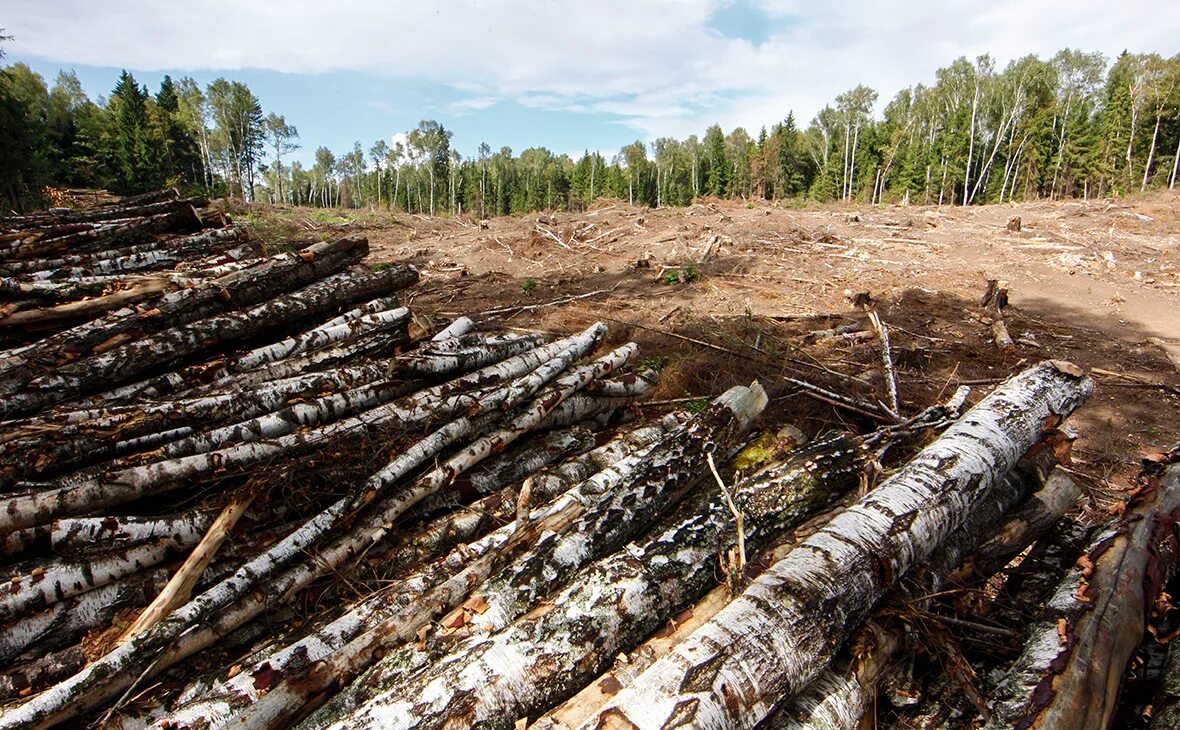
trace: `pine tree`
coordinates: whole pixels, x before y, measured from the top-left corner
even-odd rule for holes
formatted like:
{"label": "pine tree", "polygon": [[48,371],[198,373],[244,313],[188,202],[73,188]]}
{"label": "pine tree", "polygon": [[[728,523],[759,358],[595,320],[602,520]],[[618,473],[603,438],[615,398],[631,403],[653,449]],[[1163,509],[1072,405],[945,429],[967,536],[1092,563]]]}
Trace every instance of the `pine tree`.
{"label": "pine tree", "polygon": [[112,92],[108,105],[110,110],[110,126],[108,132],[109,147],[115,163],[115,187],[120,192],[129,193],[142,192],[160,186],[162,180],[152,148],[148,114],[148,94],[146,88],[141,87],[130,73],[124,70]]}

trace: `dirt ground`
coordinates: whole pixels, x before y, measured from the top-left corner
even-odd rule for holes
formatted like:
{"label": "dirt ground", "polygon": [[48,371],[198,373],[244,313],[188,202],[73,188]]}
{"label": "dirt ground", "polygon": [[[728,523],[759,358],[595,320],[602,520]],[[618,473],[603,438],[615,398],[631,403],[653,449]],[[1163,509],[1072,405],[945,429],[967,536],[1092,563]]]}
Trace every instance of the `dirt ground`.
{"label": "dirt ground", "polygon": [[[808,332],[868,322],[851,298],[866,291],[890,332],[904,416],[933,403],[961,384],[972,385],[974,402],[995,383],[1035,361],[1052,358],[1072,361],[1093,372],[1099,388],[1073,422],[1079,434],[1072,465],[1098,508],[1129,485],[1141,458],[1180,442],[1180,196],[1166,193],[1128,201],[1074,201],[978,207],[781,207],[777,204],[707,201],[682,209],[639,209],[614,200],[583,213],[549,213],[487,220],[440,218],[366,211],[336,219],[311,210],[279,209],[266,219],[286,234],[311,238],[347,233],[369,237],[373,263],[410,259],[424,275],[413,306],[440,319],[481,313],[503,326],[565,333],[600,319],[612,324],[613,340],[636,339],[642,346],[646,365],[661,368],[660,401],[711,396],[738,382],[762,381],[773,399],[768,422],[790,422],[812,433],[848,421],[863,429],[871,424],[861,416],[806,397],[787,378],[802,379],[867,402],[886,399],[879,340],[866,334],[807,342]],[[979,301],[990,278],[1006,282],[1010,302],[1003,315],[1017,348],[1001,352]],[[1020,217],[1020,231],[1008,230],[1014,217]]]}

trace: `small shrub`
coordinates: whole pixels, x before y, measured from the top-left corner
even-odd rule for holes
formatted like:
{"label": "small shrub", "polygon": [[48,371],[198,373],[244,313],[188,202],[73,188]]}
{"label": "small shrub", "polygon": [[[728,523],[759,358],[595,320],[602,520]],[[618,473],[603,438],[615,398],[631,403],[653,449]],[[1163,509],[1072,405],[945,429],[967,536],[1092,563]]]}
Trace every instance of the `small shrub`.
{"label": "small shrub", "polygon": [[525,280],[521,285],[522,291],[529,292],[537,288],[539,284],[536,279],[530,277],[525,279]]}
{"label": "small shrub", "polygon": [[691,414],[699,414],[708,408],[710,401],[706,398],[699,398],[688,401],[684,405],[684,409]]}

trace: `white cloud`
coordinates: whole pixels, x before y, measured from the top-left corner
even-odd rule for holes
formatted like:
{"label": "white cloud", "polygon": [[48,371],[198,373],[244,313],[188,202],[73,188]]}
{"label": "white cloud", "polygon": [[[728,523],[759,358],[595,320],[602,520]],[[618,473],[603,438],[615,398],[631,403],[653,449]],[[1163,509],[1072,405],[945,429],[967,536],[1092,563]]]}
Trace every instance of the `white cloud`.
{"label": "white cloud", "polygon": [[265,69],[293,73],[363,71],[439,83],[469,95],[447,107],[454,113],[470,113],[509,98],[527,106],[557,111],[613,115],[648,136],[699,134],[711,121],[753,128],[780,119],[792,108],[801,125],[840,92],[862,82],[879,90],[882,106],[900,87],[933,79],[934,70],[959,56],[991,52],[999,67],[1026,52],[1049,56],[1066,45],[1114,55],[1124,48],[1170,53],[1180,32],[1180,4],[1130,0],[1112,4],[1101,0],[997,0],[992,3],[864,0],[822,4],[809,0],[749,0],[770,33],[761,44],[723,36],[708,25],[721,0],[596,0],[588,2],[549,0],[367,0],[256,2],[233,0],[159,4],[145,0],[43,0],[7,3],[4,24],[16,38],[9,50],[59,63],[125,67],[137,70],[181,69],[206,70]]}
{"label": "white cloud", "polygon": [[447,109],[457,116],[462,116],[472,112],[492,108],[499,100],[494,97],[481,96],[467,98],[448,104]]}

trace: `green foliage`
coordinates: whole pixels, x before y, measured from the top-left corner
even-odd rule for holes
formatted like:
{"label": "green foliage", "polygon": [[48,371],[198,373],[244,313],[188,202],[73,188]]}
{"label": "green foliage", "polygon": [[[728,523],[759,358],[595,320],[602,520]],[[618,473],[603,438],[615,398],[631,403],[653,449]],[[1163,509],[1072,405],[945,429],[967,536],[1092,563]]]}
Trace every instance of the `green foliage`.
{"label": "green foliage", "polygon": [[[129,193],[167,184],[217,195],[328,208],[390,208],[417,214],[495,216],[546,210],[585,210],[604,198],[617,198],[639,206],[683,206],[702,196],[801,205],[804,199],[862,204],[894,203],[957,204],[1088,195],[1103,196],[1173,185],[1180,153],[1180,57],[1123,53],[1110,64],[1101,54],[1065,49],[1047,61],[1030,55],[998,68],[990,55],[957,59],[934,73],[931,81],[900,90],[878,113],[877,92],[861,84],[839,94],[802,129],[792,113],[756,132],[712,125],[700,136],[635,141],[610,159],[590,150],[576,159],[536,146],[520,151],[481,143],[474,157],[465,158],[451,148],[452,131],[428,118],[394,142],[356,143],[344,150],[317,149],[311,165],[287,158],[299,146],[297,129],[278,113],[264,114],[260,100],[241,82],[218,78],[203,89],[190,78],[164,78],[154,96],[124,71],[105,104],[91,102],[72,73],[61,73],[52,87],[21,63],[0,70],[0,199],[13,208],[35,201],[44,185],[103,186]],[[693,280],[683,270],[667,276],[670,284]]]}
{"label": "green foliage", "polygon": [[539,284],[535,278],[529,277],[524,280],[521,285],[522,290],[526,292],[530,292],[537,288]]}
{"label": "green foliage", "polygon": [[663,369],[668,365],[670,358],[667,356],[649,356],[639,359],[636,363],[635,368],[640,371],[647,370],[652,370],[657,372]]}
{"label": "green foliage", "polygon": [[[707,398],[695,398],[684,403],[683,408],[684,410],[693,415],[698,414],[706,410],[710,404],[710,400]],[[691,394],[686,392],[685,397],[691,397]]]}
{"label": "green foliage", "polygon": [[661,282],[668,285],[689,284],[693,283],[699,280],[701,276],[699,269],[696,264],[690,262],[678,268],[669,268],[665,270],[660,278]]}

